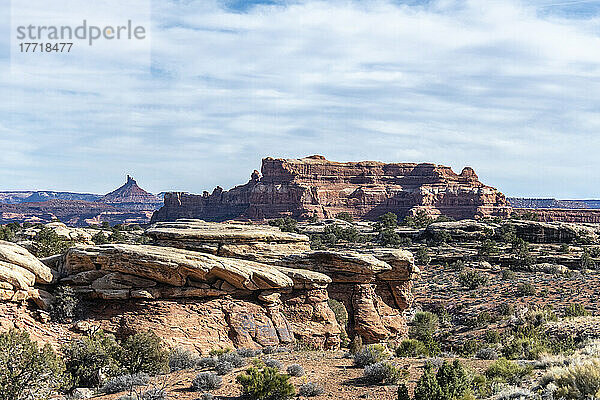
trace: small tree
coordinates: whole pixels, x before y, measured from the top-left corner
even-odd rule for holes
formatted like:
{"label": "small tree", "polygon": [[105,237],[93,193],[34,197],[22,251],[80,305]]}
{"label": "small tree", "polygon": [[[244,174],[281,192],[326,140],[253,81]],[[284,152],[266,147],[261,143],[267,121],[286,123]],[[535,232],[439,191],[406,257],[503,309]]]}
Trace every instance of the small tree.
{"label": "small tree", "polygon": [[417,383],[414,393],[413,400],[443,400],[443,395],[442,388],[441,388],[433,371],[432,365],[430,363],[426,363],[424,372]]}
{"label": "small tree", "polygon": [[430,312],[417,312],[415,315],[413,320],[409,329],[409,335],[410,337],[424,342],[428,340],[436,334],[439,325],[439,321],[438,316]]}
{"label": "small tree", "polygon": [[461,398],[468,390],[470,383],[466,372],[458,360],[454,360],[452,364],[445,360],[435,376],[442,391],[443,397],[444,400],[456,400]]}
{"label": "small tree", "polygon": [[395,229],[398,225],[398,218],[397,214],[390,212],[380,216],[378,221],[375,226],[375,230],[381,231],[385,229]]}
{"label": "small tree", "polygon": [[0,334],[0,383],[0,400],[39,400],[46,399],[53,393],[65,387],[68,383],[64,363],[58,358],[49,345],[40,348],[30,339],[28,332],[13,330]]}
{"label": "small tree", "polygon": [[68,286],[61,286],[57,288],[50,305],[49,312],[52,319],[62,323],[69,321],[75,317],[79,306],[79,299],[74,290]]}
{"label": "small tree", "polygon": [[433,218],[428,215],[426,211],[420,210],[413,216],[408,216],[404,219],[403,224],[414,228],[424,228],[433,222]]}
{"label": "small tree", "polygon": [[135,373],[144,372],[153,375],[169,371],[168,364],[169,356],[168,351],[164,346],[161,339],[157,335],[150,331],[137,333],[127,338],[122,344],[123,352],[121,359],[124,368],[131,374]]}
{"label": "small tree", "polygon": [[34,253],[37,257],[41,258],[64,253],[71,247],[73,243],[59,236],[52,228],[43,227],[37,234],[34,239],[35,242]]}
{"label": "small tree", "polygon": [[348,222],[353,222],[353,218],[351,214],[347,212],[341,212],[337,214],[336,214],[335,218],[341,220]]}
{"label": "small tree", "polygon": [[462,286],[470,290],[476,289],[487,284],[489,280],[488,275],[477,271],[472,269],[469,269],[462,272],[459,276],[459,281]]}
{"label": "small tree", "polygon": [[112,376],[116,374],[119,368],[118,361],[121,349],[113,336],[105,333],[101,330],[88,336],[70,341],[62,350],[64,357],[67,371],[73,376],[73,386],[94,387],[98,387],[104,383],[103,376]]}
{"label": "small tree", "polygon": [[431,260],[431,256],[430,256],[426,246],[421,246],[423,247],[419,247],[415,253],[415,262],[420,265],[429,265],[429,264]]}

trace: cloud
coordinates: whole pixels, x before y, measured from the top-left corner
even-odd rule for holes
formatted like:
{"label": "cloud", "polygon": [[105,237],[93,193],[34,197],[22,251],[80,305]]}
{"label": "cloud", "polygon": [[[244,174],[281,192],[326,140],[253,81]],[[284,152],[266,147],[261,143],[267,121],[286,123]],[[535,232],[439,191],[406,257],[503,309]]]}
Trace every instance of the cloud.
{"label": "cloud", "polygon": [[[0,181],[6,189],[41,188],[106,192],[118,184],[125,173],[134,173],[143,186],[155,192],[172,189],[200,192],[218,185],[226,187],[245,182],[264,156],[298,157],[318,153],[335,160],[427,161],[449,165],[458,171],[467,164],[474,167],[483,181],[513,195],[572,197],[597,197],[598,171],[600,87],[600,20],[593,8],[569,14],[567,2],[467,1],[293,1],[224,2],[170,0],[153,2],[152,69],[135,69],[136,60],[127,60],[120,73],[75,74],[50,72],[27,75],[4,73],[0,75],[2,134],[11,150],[1,159]],[[76,58],[70,68],[77,70]]]}

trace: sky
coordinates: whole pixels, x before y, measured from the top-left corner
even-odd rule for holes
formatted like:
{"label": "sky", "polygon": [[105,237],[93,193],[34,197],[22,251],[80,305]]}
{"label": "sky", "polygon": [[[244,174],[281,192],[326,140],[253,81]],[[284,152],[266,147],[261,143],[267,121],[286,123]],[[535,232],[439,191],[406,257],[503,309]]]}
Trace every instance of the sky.
{"label": "sky", "polygon": [[134,176],[142,187],[154,193],[173,190],[200,193],[219,185],[226,189],[246,182],[263,157],[299,158],[317,153],[335,161],[431,162],[450,166],[456,171],[472,165],[482,181],[510,196],[600,199],[600,1],[389,0],[337,1],[152,0],[149,61],[131,57],[106,72],[76,73],[85,60],[72,56],[68,68],[24,73],[11,68],[10,1],[0,1],[0,190],[54,190],[105,193],[124,183],[126,173]]}

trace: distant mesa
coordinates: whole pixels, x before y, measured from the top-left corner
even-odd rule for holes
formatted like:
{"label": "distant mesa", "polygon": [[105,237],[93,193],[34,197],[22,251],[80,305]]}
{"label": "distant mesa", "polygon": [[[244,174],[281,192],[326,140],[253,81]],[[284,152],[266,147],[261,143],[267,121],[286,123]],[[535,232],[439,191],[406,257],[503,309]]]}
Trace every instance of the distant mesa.
{"label": "distant mesa", "polygon": [[388,212],[393,212],[401,216],[411,215],[422,209],[433,216],[442,214],[459,219],[493,216],[508,216],[511,211],[505,196],[496,189],[480,182],[474,170],[468,166],[458,175],[449,167],[428,163],[384,163],[375,161],[343,162],[329,161],[319,154],[301,159],[287,159],[265,158],[262,162],[261,173],[254,171],[248,183],[226,191],[219,187],[215,188],[211,194],[196,195],[178,192],[166,193],[164,197],[164,206],[153,215],[152,221],[171,221],[181,218],[197,218],[209,221],[221,221],[231,219],[243,219],[260,220],[285,216],[304,219],[314,216],[321,218],[330,218],[341,212],[347,212],[357,219],[374,220]]}
{"label": "distant mesa", "polygon": [[127,180],[125,184],[117,189],[105,195],[71,193],[71,192],[37,191],[24,191],[0,192],[0,224],[15,222],[47,223],[57,219],[71,226],[84,226],[106,222],[113,224],[124,223],[134,223],[143,224],[148,223],[154,211],[162,206],[162,199],[140,188],[132,177],[127,174]]}

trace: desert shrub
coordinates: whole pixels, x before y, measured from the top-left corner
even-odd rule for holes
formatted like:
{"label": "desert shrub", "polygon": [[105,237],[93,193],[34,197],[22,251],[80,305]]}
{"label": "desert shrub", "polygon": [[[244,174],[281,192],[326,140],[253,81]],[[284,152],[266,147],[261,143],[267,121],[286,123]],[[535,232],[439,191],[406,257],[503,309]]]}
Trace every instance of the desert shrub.
{"label": "desert shrub", "polygon": [[452,236],[447,231],[441,230],[439,231],[434,231],[431,238],[431,243],[435,245],[439,245],[447,243],[452,241]]}
{"label": "desert shrub", "polygon": [[408,388],[405,383],[400,383],[402,384],[398,385],[397,392],[397,400],[411,400],[408,390]]}
{"label": "desert shrub", "polygon": [[459,275],[459,281],[462,286],[470,290],[473,290],[485,285],[488,283],[489,279],[488,275],[484,273],[472,269],[468,269],[464,271]]}
{"label": "desert shrub", "polygon": [[504,280],[512,280],[516,279],[516,275],[515,272],[508,269],[503,269],[501,272],[501,278]]}
{"label": "desert shrub", "polygon": [[261,354],[263,350],[257,349],[248,349],[242,348],[236,350],[236,353],[243,358],[250,358],[255,357]]}
{"label": "desert shrub", "polygon": [[192,384],[192,389],[195,391],[208,391],[217,389],[221,387],[222,383],[222,377],[213,372],[201,372],[193,379]]}
{"label": "desert shrub", "polygon": [[506,225],[502,225],[498,231],[498,239],[503,242],[506,243],[512,243],[516,241],[517,239],[516,232],[516,228],[514,225],[504,224]]}
{"label": "desert shrub", "polygon": [[500,333],[498,331],[489,329],[491,330],[487,330],[484,334],[484,341],[487,343],[493,343],[491,344],[499,343],[501,339]]}
{"label": "desert shrub", "polygon": [[246,360],[240,355],[236,352],[232,352],[221,354],[218,358],[218,362],[227,362],[231,364],[233,368],[238,368],[242,367],[246,364]]}
{"label": "desert shrub", "polygon": [[149,380],[149,375],[144,373],[139,373],[131,375],[129,374],[117,376],[110,379],[106,382],[102,388],[102,392],[105,393],[110,394],[127,391],[131,391],[136,386],[143,386],[148,384]]}
{"label": "desert shrub", "polygon": [[562,368],[553,368],[543,379],[548,383],[552,382],[557,387],[553,398],[560,399],[594,399],[600,397],[600,360],[596,359],[590,359]]}
{"label": "desert shrub", "polygon": [[389,358],[389,355],[386,350],[384,346],[375,344],[373,345],[369,345],[365,347],[354,356],[354,364],[359,367],[363,368],[369,365],[377,363]]}
{"label": "desert shrub", "polygon": [[517,285],[515,293],[515,294],[520,297],[529,296],[533,296],[536,294],[536,290],[534,285],[532,283],[528,282],[522,282],[518,284]]}
{"label": "desert shrub", "polygon": [[361,351],[363,349],[363,345],[362,338],[360,335],[355,335],[350,344],[349,349],[350,353],[354,355]]}
{"label": "desert shrub", "polygon": [[576,303],[572,303],[565,307],[564,314],[565,317],[574,317],[587,316],[591,314],[585,309],[585,308],[582,304]]}
{"label": "desert shrub", "polygon": [[141,394],[137,395],[138,399],[136,400],[167,400],[167,394],[165,390],[161,388],[152,388],[142,392]]}
{"label": "desert shrub", "polygon": [[516,363],[503,358],[496,361],[487,368],[485,372],[485,376],[490,379],[495,379],[512,384],[519,384],[523,379],[525,377],[531,373],[532,369],[531,367],[521,367]]}
{"label": "desert shrub", "polygon": [[201,394],[198,400],[214,400],[214,395],[210,393],[206,392],[206,393]]}
{"label": "desert shrub", "polygon": [[457,400],[462,398],[469,388],[470,384],[471,383],[465,370],[458,360],[455,360],[451,363],[445,360],[442,365],[437,371],[436,378],[442,393],[442,399],[447,400]]}
{"label": "desert shrub", "polygon": [[297,223],[297,221],[292,218],[288,216],[284,217],[286,218],[280,218],[273,220],[269,221],[269,225],[278,227],[281,231],[286,232],[298,232]]}
{"label": "desert shrub", "polygon": [[193,368],[198,364],[199,358],[197,354],[188,349],[177,347],[172,349],[169,353],[169,368],[171,372]]}
{"label": "desert shrub", "polygon": [[338,219],[343,220],[348,222],[352,222],[353,220],[353,218],[351,214],[347,212],[341,212],[337,214],[336,213],[335,218]]}
{"label": "desert shrub", "polygon": [[215,369],[218,375],[225,375],[233,371],[234,367],[231,363],[227,361],[224,361],[218,360]]}
{"label": "desert shrub", "polygon": [[346,347],[348,344],[348,340],[346,332],[346,328],[348,321],[348,314],[346,309],[343,303],[337,300],[333,299],[329,299],[328,304],[335,316],[336,320],[340,326],[342,331],[341,334],[341,341]]}
{"label": "desert shrub", "polygon": [[541,354],[550,351],[547,347],[538,337],[530,336],[526,336],[514,339],[508,343],[505,343],[502,349],[502,353],[505,358],[512,359],[528,359],[530,360],[537,359]]}
{"label": "desert shrub", "polygon": [[461,345],[460,349],[460,353],[465,356],[471,356],[480,350],[481,346],[481,342],[479,340],[473,339],[469,339],[465,341]]}
{"label": "desert shrub", "polygon": [[509,316],[514,314],[515,310],[514,306],[511,304],[505,303],[503,303],[499,305],[497,309],[498,313],[499,314],[503,316]]}
{"label": "desert shrub", "polygon": [[402,238],[393,228],[385,228],[387,229],[382,229],[379,233],[377,237],[377,241],[381,246],[395,247],[403,245],[410,245],[411,243],[410,239],[406,238]]}
{"label": "desert shrub", "polygon": [[488,259],[491,255],[495,254],[499,251],[498,250],[496,242],[490,239],[485,239],[482,243],[480,248],[478,252],[478,256],[482,259]]}
{"label": "desert shrub", "polygon": [[298,392],[299,396],[307,397],[311,397],[318,396],[324,393],[324,389],[319,385],[315,383],[311,382],[309,382],[300,386]]}
{"label": "desert shrub", "polygon": [[465,264],[464,260],[460,259],[459,259],[450,264],[450,268],[454,271],[459,272],[463,271],[465,268]]}
{"label": "desert shrub", "polygon": [[298,364],[292,364],[288,366],[286,371],[288,375],[295,377],[299,377],[304,376],[305,372],[302,366]]}
{"label": "desert shrub", "polygon": [[121,364],[126,371],[131,374],[143,372],[154,375],[168,371],[169,355],[163,344],[161,339],[157,335],[150,331],[146,332],[139,332],[127,338],[122,344]]}
{"label": "desert shrub", "polygon": [[0,240],[9,241],[13,241],[15,237],[16,232],[18,232],[21,228],[19,224],[13,223],[14,224],[3,225],[5,226],[0,226]]}
{"label": "desert shrub", "polygon": [[92,236],[91,240],[97,245],[101,245],[109,243],[108,237],[103,233],[104,232],[99,231]]}
{"label": "desert shrub", "polygon": [[49,257],[53,255],[65,253],[74,243],[65,239],[57,234],[52,228],[42,227],[35,237],[34,242],[35,245],[33,251],[34,255],[39,258]]}
{"label": "desert shrub", "polygon": [[570,253],[570,246],[568,244],[564,243],[560,245],[559,249],[559,253],[566,254]]}
{"label": "desert shrub", "polygon": [[409,330],[409,337],[425,342],[435,335],[439,325],[439,318],[434,314],[430,312],[417,312],[414,317],[410,325]]}
{"label": "desert shrub", "polygon": [[269,368],[277,370],[277,371],[282,369],[283,368],[283,364],[278,360],[270,358],[266,360],[265,359],[264,363],[267,368]]}
{"label": "desert shrub", "polygon": [[511,251],[513,255],[513,259],[515,266],[519,268],[524,268],[529,267],[535,262],[534,257],[530,253],[529,246],[522,238],[518,238],[513,241]]}
{"label": "desert shrub", "polygon": [[489,347],[485,348],[483,348],[477,351],[476,355],[476,358],[483,360],[494,360],[498,359],[499,356],[497,350],[493,348]]}
{"label": "desert shrub", "polygon": [[370,384],[395,384],[406,377],[407,371],[402,370],[388,362],[382,361],[384,362],[379,362],[366,366],[364,369],[363,377],[364,381]]}
{"label": "desert shrub", "polygon": [[198,359],[196,366],[201,369],[213,368],[216,366],[217,362],[217,358],[213,357],[202,357]]}
{"label": "desert shrub", "polygon": [[415,257],[415,262],[419,265],[429,265],[430,261],[431,261],[431,257],[429,254],[427,247],[424,246],[420,246],[416,251],[414,255]]}
{"label": "desert shrub", "polygon": [[289,375],[279,374],[276,369],[267,367],[262,370],[252,367],[245,372],[237,376],[236,380],[242,387],[243,394],[254,400],[285,400],[291,398],[296,394],[293,386],[289,381]]}
{"label": "desert shrub", "polygon": [[97,387],[104,383],[102,376],[115,376],[120,368],[118,360],[120,359],[121,349],[114,336],[107,334],[100,330],[90,335],[72,340],[67,345],[63,347],[62,352],[65,362],[67,371],[71,374],[74,387]]}
{"label": "desert shrub", "polygon": [[[514,387],[509,387],[502,390],[494,396],[494,400],[523,400],[534,399],[534,393],[530,390],[526,388]],[[535,397],[536,399],[539,397]]]}
{"label": "desert shrub", "polygon": [[386,229],[395,229],[398,225],[398,218],[397,214],[391,212],[387,212],[389,213],[384,214],[379,217],[377,223],[375,224],[375,228],[378,232],[379,231]]}
{"label": "desert shrub", "polygon": [[433,222],[433,218],[428,215],[426,211],[420,210],[413,216],[407,216],[403,221],[403,225],[409,226],[415,228],[424,228]]}
{"label": "desert shrub", "polygon": [[67,377],[64,364],[48,344],[41,348],[32,340],[27,332],[13,329],[0,334],[0,400],[39,400],[46,399],[54,392],[66,387],[69,383]]}
{"label": "desert shrub", "polygon": [[429,354],[428,350],[425,344],[415,339],[407,339],[402,341],[395,351],[397,357],[417,357],[428,356]]}
{"label": "desert shrub", "polygon": [[423,373],[419,379],[415,388],[413,400],[427,400],[442,399],[442,390],[433,371],[432,365],[429,363],[427,363]]}
{"label": "desert shrub", "polygon": [[59,286],[55,292],[49,308],[49,313],[52,320],[63,323],[71,320],[75,317],[79,307],[79,298],[73,289],[68,286]]}

